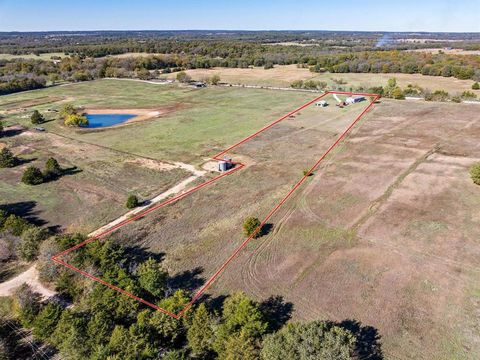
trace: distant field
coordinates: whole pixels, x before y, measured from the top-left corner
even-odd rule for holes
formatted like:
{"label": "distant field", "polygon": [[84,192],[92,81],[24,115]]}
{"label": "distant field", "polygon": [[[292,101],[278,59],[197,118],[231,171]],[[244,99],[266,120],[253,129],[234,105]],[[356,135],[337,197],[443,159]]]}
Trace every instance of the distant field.
{"label": "distant field", "polygon": [[[326,73],[320,74],[311,72],[307,69],[299,68],[295,65],[288,65],[284,66],[276,66],[272,69],[254,68],[245,69],[231,68],[197,69],[187,70],[187,73],[195,79],[200,79],[210,77],[215,74],[218,74],[224,82],[236,84],[258,85],[269,86],[289,87],[292,82],[296,80],[307,80],[326,81],[329,87],[336,86],[341,86],[346,89],[354,87],[362,86],[366,88],[373,86],[384,86],[390,78],[395,77],[401,87],[405,87],[409,84],[416,84],[424,88],[435,90],[444,90],[450,93],[462,92],[466,90],[471,90],[473,80],[459,80],[454,78],[450,78],[427,76],[416,74],[386,74],[352,73],[338,74]],[[333,79],[344,79],[347,83],[343,85],[337,85]],[[176,73],[168,74],[168,78],[175,78]],[[475,92],[480,95],[480,91]]]}
{"label": "distant field", "polygon": [[0,60],[9,60],[22,58],[27,59],[52,60],[51,59],[52,56],[59,57],[63,57],[61,58],[68,56],[63,53],[44,53],[37,56],[38,55],[32,54],[28,54],[16,55],[0,53]]}

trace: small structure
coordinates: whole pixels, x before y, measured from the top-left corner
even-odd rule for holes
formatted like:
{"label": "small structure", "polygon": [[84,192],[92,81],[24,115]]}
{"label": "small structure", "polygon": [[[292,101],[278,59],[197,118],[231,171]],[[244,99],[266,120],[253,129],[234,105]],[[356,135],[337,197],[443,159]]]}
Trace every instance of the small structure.
{"label": "small structure", "polygon": [[364,96],[350,96],[352,97],[347,97],[346,101],[345,99],[346,104],[352,104],[361,102],[366,100]]}
{"label": "small structure", "polygon": [[44,132],[45,130],[45,128],[41,127],[34,127],[35,130],[40,132]]}
{"label": "small structure", "polygon": [[197,81],[194,81],[190,82],[190,85],[195,88],[205,88],[207,86],[205,82]]}
{"label": "small structure", "polygon": [[315,106],[320,107],[324,107],[328,106],[328,102],[324,101],[326,100],[322,100],[317,102],[316,101]]}
{"label": "small structure", "polygon": [[219,161],[218,166],[218,171],[223,172],[227,171],[234,167],[234,165],[232,162],[232,158],[225,156],[223,160]]}

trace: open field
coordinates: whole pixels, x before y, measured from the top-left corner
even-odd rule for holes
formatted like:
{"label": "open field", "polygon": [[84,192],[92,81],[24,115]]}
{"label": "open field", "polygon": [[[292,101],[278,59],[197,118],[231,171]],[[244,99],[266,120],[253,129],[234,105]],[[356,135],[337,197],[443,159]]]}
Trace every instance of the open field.
{"label": "open field", "polygon": [[422,52],[434,54],[439,54],[440,52],[445,54],[460,55],[480,55],[480,50],[470,50],[443,48],[425,48],[427,49],[423,49],[407,50],[409,51],[418,52]]}
{"label": "open field", "polygon": [[[215,74],[218,74],[223,82],[238,84],[272,86],[289,87],[292,82],[296,80],[308,80],[325,81],[331,89],[332,86],[340,86],[348,90],[351,87],[355,87],[362,86],[366,88],[374,86],[385,86],[389,78],[396,77],[400,87],[405,87],[409,84],[416,84],[423,88],[434,90],[444,90],[452,94],[469,90],[474,82],[471,80],[459,80],[454,78],[450,78],[427,76],[416,74],[381,74],[359,73],[344,73],[340,74],[324,73],[311,73],[309,69],[299,68],[295,65],[288,65],[284,66],[276,66],[272,69],[254,68],[243,69],[235,68],[195,69],[185,71],[194,79],[200,79],[210,77]],[[344,79],[347,83],[343,85],[337,85],[333,79]],[[176,73],[168,74],[168,78],[175,79]],[[479,96],[480,91],[475,91]]]}
{"label": "open field", "polygon": [[[342,144],[272,219],[266,235],[251,242],[212,287],[208,295],[213,297],[239,290],[261,299],[280,294],[293,303],[295,319],[356,319],[379,330],[387,358],[416,359],[476,359],[480,357],[478,314],[480,310],[480,284],[478,260],[480,253],[480,187],[473,185],[468,177],[468,167],[479,160],[480,116],[476,105],[392,101],[382,100],[367,115]],[[212,87],[196,90],[169,85],[157,85],[135,82],[104,80],[58,87],[1,97],[0,106],[7,123],[28,126],[28,114],[34,109],[59,108],[64,102],[95,109],[162,109],[166,111],[156,118],[100,131],[77,131],[63,127],[50,112],[45,133],[25,131],[0,140],[34,164],[43,165],[45,158],[54,155],[64,167],[78,166],[82,171],[34,188],[17,184],[22,169],[0,169],[0,198],[9,202],[35,201],[34,215],[71,228],[92,228],[118,215],[128,192],[152,193],[176,183],[187,175],[176,170],[158,171],[159,162],[184,161],[199,167],[211,156],[314,97],[307,93]],[[119,241],[147,248],[163,255],[165,265],[174,276],[173,287],[197,289],[242,240],[241,225],[245,217],[252,215],[262,218],[280,199],[358,114],[365,104],[359,104],[339,110],[329,98],[331,106],[324,108],[311,107],[235,149],[230,155],[248,166],[222,180],[123,228],[111,236]],[[364,74],[322,74],[334,77]],[[38,103],[46,97],[54,98],[54,102]]]}
{"label": "open field", "polygon": [[[480,301],[479,267],[476,261],[479,255],[480,189],[472,184],[468,176],[468,166],[480,160],[477,139],[480,133],[480,119],[475,106],[447,104],[411,103],[384,101],[368,113],[363,123],[309,180],[305,187],[275,215],[267,235],[251,243],[216,282],[210,292],[212,297],[241,289],[262,299],[272,295],[281,295],[294,304],[295,318],[340,320],[354,318],[379,329],[387,357],[407,359],[476,359],[480,354],[477,317]],[[331,142],[355,112],[354,107],[341,111],[331,108],[302,110],[302,115],[278,125],[235,150],[232,156],[250,165],[246,169],[123,228],[112,236],[119,240],[142,246],[163,254],[165,266],[176,275],[176,286],[196,289],[241,241],[241,221],[251,214],[261,216],[290,189],[288,185],[317,153]]]}
{"label": "open field", "polygon": [[32,54],[14,55],[10,54],[0,53],[0,60],[10,60],[23,58],[24,59],[30,59],[47,60],[51,60],[51,57],[66,57],[68,56],[61,52],[59,53],[43,53],[38,55]]}

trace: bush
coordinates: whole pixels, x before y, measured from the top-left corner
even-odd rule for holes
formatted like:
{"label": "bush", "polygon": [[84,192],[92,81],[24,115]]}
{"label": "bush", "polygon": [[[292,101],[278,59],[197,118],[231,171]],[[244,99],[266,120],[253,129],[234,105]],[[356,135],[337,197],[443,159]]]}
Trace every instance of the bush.
{"label": "bush", "polygon": [[404,100],[405,98],[405,96],[403,92],[400,87],[395,87],[391,92],[391,97],[394,99],[400,100]]}
{"label": "bush", "polygon": [[22,218],[13,214],[12,214],[8,216],[3,225],[3,230],[6,231],[10,232],[11,234],[15,236],[19,236],[31,226],[29,222]]}
{"label": "bush", "polygon": [[177,81],[181,82],[182,83],[187,83],[191,81],[191,78],[186,72],[182,71],[178,73],[176,77]]}
{"label": "bush", "polygon": [[480,163],[477,163],[470,168],[470,173],[472,180],[475,184],[480,185]]}
{"label": "bush", "polygon": [[127,200],[126,205],[126,206],[128,209],[132,209],[138,206],[139,205],[139,201],[137,196],[133,195],[130,195]]}
{"label": "bush", "polygon": [[22,182],[29,185],[37,185],[43,183],[44,179],[42,172],[37,167],[31,166],[30,165],[25,171],[22,177]]}
{"label": "bush", "polygon": [[472,85],[472,89],[475,90],[480,90],[480,84],[477,82],[476,82]]}
{"label": "bush", "polygon": [[257,230],[261,224],[260,220],[258,218],[254,217],[249,217],[244,221],[243,226],[243,234],[248,237],[249,237],[254,233],[255,233],[254,237],[257,238],[261,236],[261,229]]}
{"label": "bush", "polygon": [[47,230],[35,226],[31,226],[31,227],[22,232],[22,239],[19,246],[18,251],[19,257],[24,260],[29,261],[35,260],[38,255],[40,245],[49,235]]}
{"label": "bush", "polygon": [[217,74],[216,74],[212,76],[210,80],[210,84],[214,85],[218,85],[220,83],[220,79],[221,80],[219,75]]}
{"label": "bush", "polygon": [[42,114],[37,110],[36,110],[32,113],[31,118],[31,123],[35,125],[43,123],[45,120]]}
{"label": "bush", "polygon": [[9,149],[5,148],[3,148],[0,153],[0,168],[6,168],[13,167],[17,164],[17,160],[13,154]]}
{"label": "bush", "polygon": [[478,98],[476,97],[478,96],[474,93],[470,91],[464,91],[461,96],[462,99],[471,100]]}

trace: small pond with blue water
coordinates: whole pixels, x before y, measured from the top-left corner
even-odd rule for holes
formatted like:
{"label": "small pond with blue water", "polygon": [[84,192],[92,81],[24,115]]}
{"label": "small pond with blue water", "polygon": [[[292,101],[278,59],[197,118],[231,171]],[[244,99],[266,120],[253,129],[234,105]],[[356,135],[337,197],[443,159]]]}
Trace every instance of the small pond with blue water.
{"label": "small pond with blue water", "polygon": [[107,127],[120,124],[125,122],[137,116],[136,114],[85,114],[85,115],[89,122],[88,128],[98,128]]}

